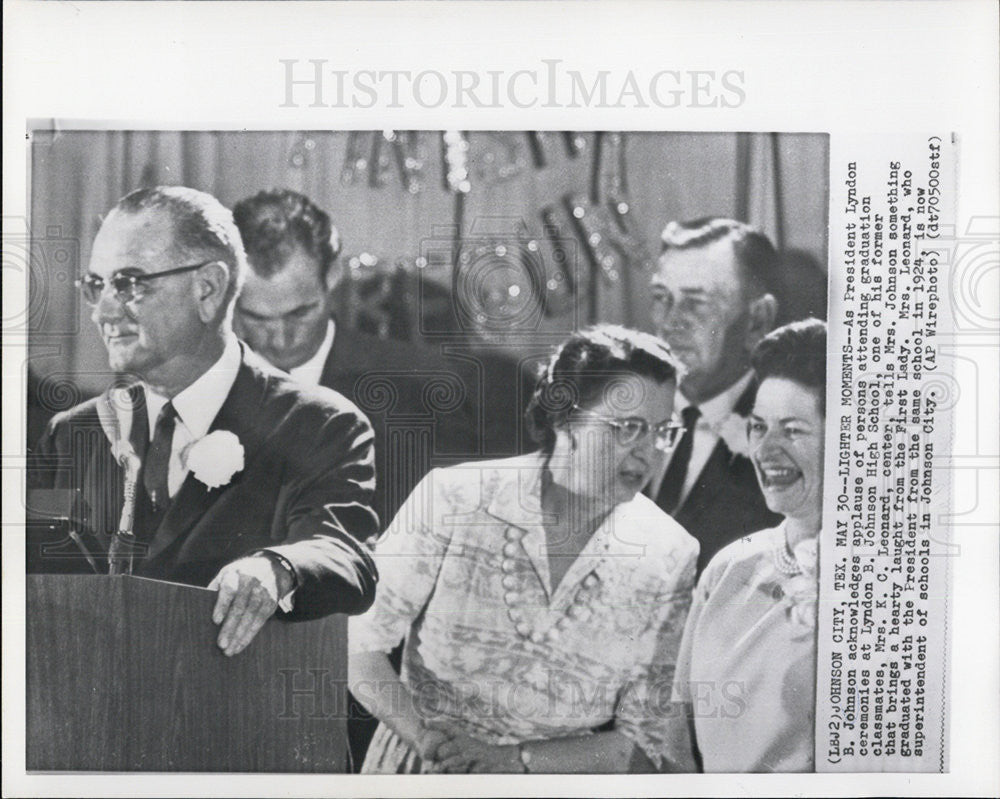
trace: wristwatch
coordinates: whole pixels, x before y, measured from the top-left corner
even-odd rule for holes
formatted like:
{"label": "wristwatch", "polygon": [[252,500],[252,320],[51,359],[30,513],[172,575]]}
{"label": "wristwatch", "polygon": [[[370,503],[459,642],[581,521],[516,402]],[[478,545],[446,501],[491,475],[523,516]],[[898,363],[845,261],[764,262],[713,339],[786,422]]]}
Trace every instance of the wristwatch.
{"label": "wristwatch", "polygon": [[279,609],[286,613],[291,612],[294,606],[293,597],[298,585],[298,578],[294,568],[290,561],[282,555],[271,550],[261,550],[256,553],[269,559],[272,563],[276,564],[290,575],[292,583],[292,587],[283,597],[279,597],[278,605]]}

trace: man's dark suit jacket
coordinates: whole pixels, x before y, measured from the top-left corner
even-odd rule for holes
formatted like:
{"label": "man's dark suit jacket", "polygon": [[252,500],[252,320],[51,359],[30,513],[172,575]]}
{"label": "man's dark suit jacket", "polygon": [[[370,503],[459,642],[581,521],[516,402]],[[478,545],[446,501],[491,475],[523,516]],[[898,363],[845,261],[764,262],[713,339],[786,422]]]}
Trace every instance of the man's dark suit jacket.
{"label": "man's dark suit jacket", "polygon": [[[775,526],[783,518],[768,509],[760,489],[751,461],[746,456],[733,453],[721,438],[717,443],[690,492],[673,515],[676,521],[700,542],[701,547],[697,563],[699,575],[715,554],[729,543],[759,530]],[[756,387],[752,383],[741,396],[734,407],[734,411],[745,418],[752,410]]]}
{"label": "man's dark suit jacket", "polygon": [[376,468],[377,478],[374,504],[383,530],[420,479],[433,467],[489,457],[518,454],[535,448],[528,440],[521,420],[534,382],[521,373],[517,362],[492,352],[464,347],[442,354],[429,345],[382,339],[338,325],[320,382],[353,400],[369,418],[375,431]]}
{"label": "man's dark suit jacket", "polygon": [[[335,612],[363,613],[373,602],[377,573],[364,541],[377,531],[377,521],[371,506],[374,478],[372,428],[348,400],[325,388],[302,389],[243,346],[243,360],[233,386],[210,430],[231,430],[243,445],[245,467],[226,485],[211,490],[189,473],[159,524],[135,532],[149,549],[132,572],[140,576],[206,586],[225,564],[264,548],[280,554],[292,564],[299,582],[290,618],[309,619]],[[117,528],[123,502],[123,472],[112,456],[97,413],[98,397],[54,417],[29,461],[29,488],[64,489],[72,499],[71,523],[99,565],[105,567],[109,532]],[[63,557],[40,558],[32,570],[91,571],[82,555],[66,563],[71,547],[55,547]]]}

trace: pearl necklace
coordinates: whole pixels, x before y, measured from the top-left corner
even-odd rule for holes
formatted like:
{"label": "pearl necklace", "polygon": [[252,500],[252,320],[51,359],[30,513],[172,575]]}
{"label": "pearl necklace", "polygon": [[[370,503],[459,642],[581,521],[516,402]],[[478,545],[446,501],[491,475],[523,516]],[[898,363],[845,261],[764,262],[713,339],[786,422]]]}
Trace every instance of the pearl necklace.
{"label": "pearl necklace", "polygon": [[537,644],[547,640],[551,642],[557,640],[568,625],[570,620],[586,621],[593,614],[592,603],[600,591],[600,581],[595,572],[591,571],[584,579],[573,600],[559,619],[544,632],[533,625],[526,619],[527,609],[522,602],[522,592],[518,590],[519,582],[516,575],[517,563],[514,559],[520,548],[519,542],[525,533],[522,529],[509,525],[506,530],[501,567],[503,574],[501,581],[504,591],[503,597],[507,608],[508,616],[513,623],[516,631],[521,638]]}
{"label": "pearl necklace", "polygon": [[786,576],[793,577],[803,573],[803,570],[794,555],[790,553],[783,535],[772,551],[775,568],[782,574]]}

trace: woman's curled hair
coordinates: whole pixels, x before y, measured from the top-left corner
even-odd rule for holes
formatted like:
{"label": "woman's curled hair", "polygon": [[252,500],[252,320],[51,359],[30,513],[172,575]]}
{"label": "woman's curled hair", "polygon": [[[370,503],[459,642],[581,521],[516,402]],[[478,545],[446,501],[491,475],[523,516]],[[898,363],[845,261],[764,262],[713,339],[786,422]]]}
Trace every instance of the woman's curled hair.
{"label": "woman's curled hair", "polygon": [[784,378],[816,391],[821,412],[825,413],[826,356],[827,326],[825,322],[813,318],[791,323],[772,331],[757,344],[751,356],[751,362],[759,384],[767,378]]}
{"label": "woman's curled hair", "polygon": [[526,422],[533,440],[540,444],[545,453],[552,454],[556,439],[555,430],[564,424],[576,406],[585,406],[603,397],[626,408],[637,403],[635,397],[628,396],[620,379],[632,375],[650,378],[660,383],[678,380],[683,369],[665,342],[655,336],[615,325],[599,325],[575,333],[559,347],[541,371],[525,414]]}

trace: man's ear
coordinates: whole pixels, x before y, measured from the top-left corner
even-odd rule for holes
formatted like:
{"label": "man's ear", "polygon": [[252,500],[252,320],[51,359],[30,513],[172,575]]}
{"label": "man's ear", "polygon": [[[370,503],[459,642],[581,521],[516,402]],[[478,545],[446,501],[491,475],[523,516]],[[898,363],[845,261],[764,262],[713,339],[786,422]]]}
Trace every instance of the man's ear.
{"label": "man's ear", "polygon": [[229,277],[229,268],[223,261],[212,261],[195,272],[194,288],[198,309],[199,317],[203,323],[210,323],[217,319],[220,312],[225,304],[225,298]]}
{"label": "man's ear", "polygon": [[749,309],[748,331],[747,342],[748,348],[752,350],[761,339],[774,329],[778,308],[777,300],[771,293],[766,293],[750,302]]}

